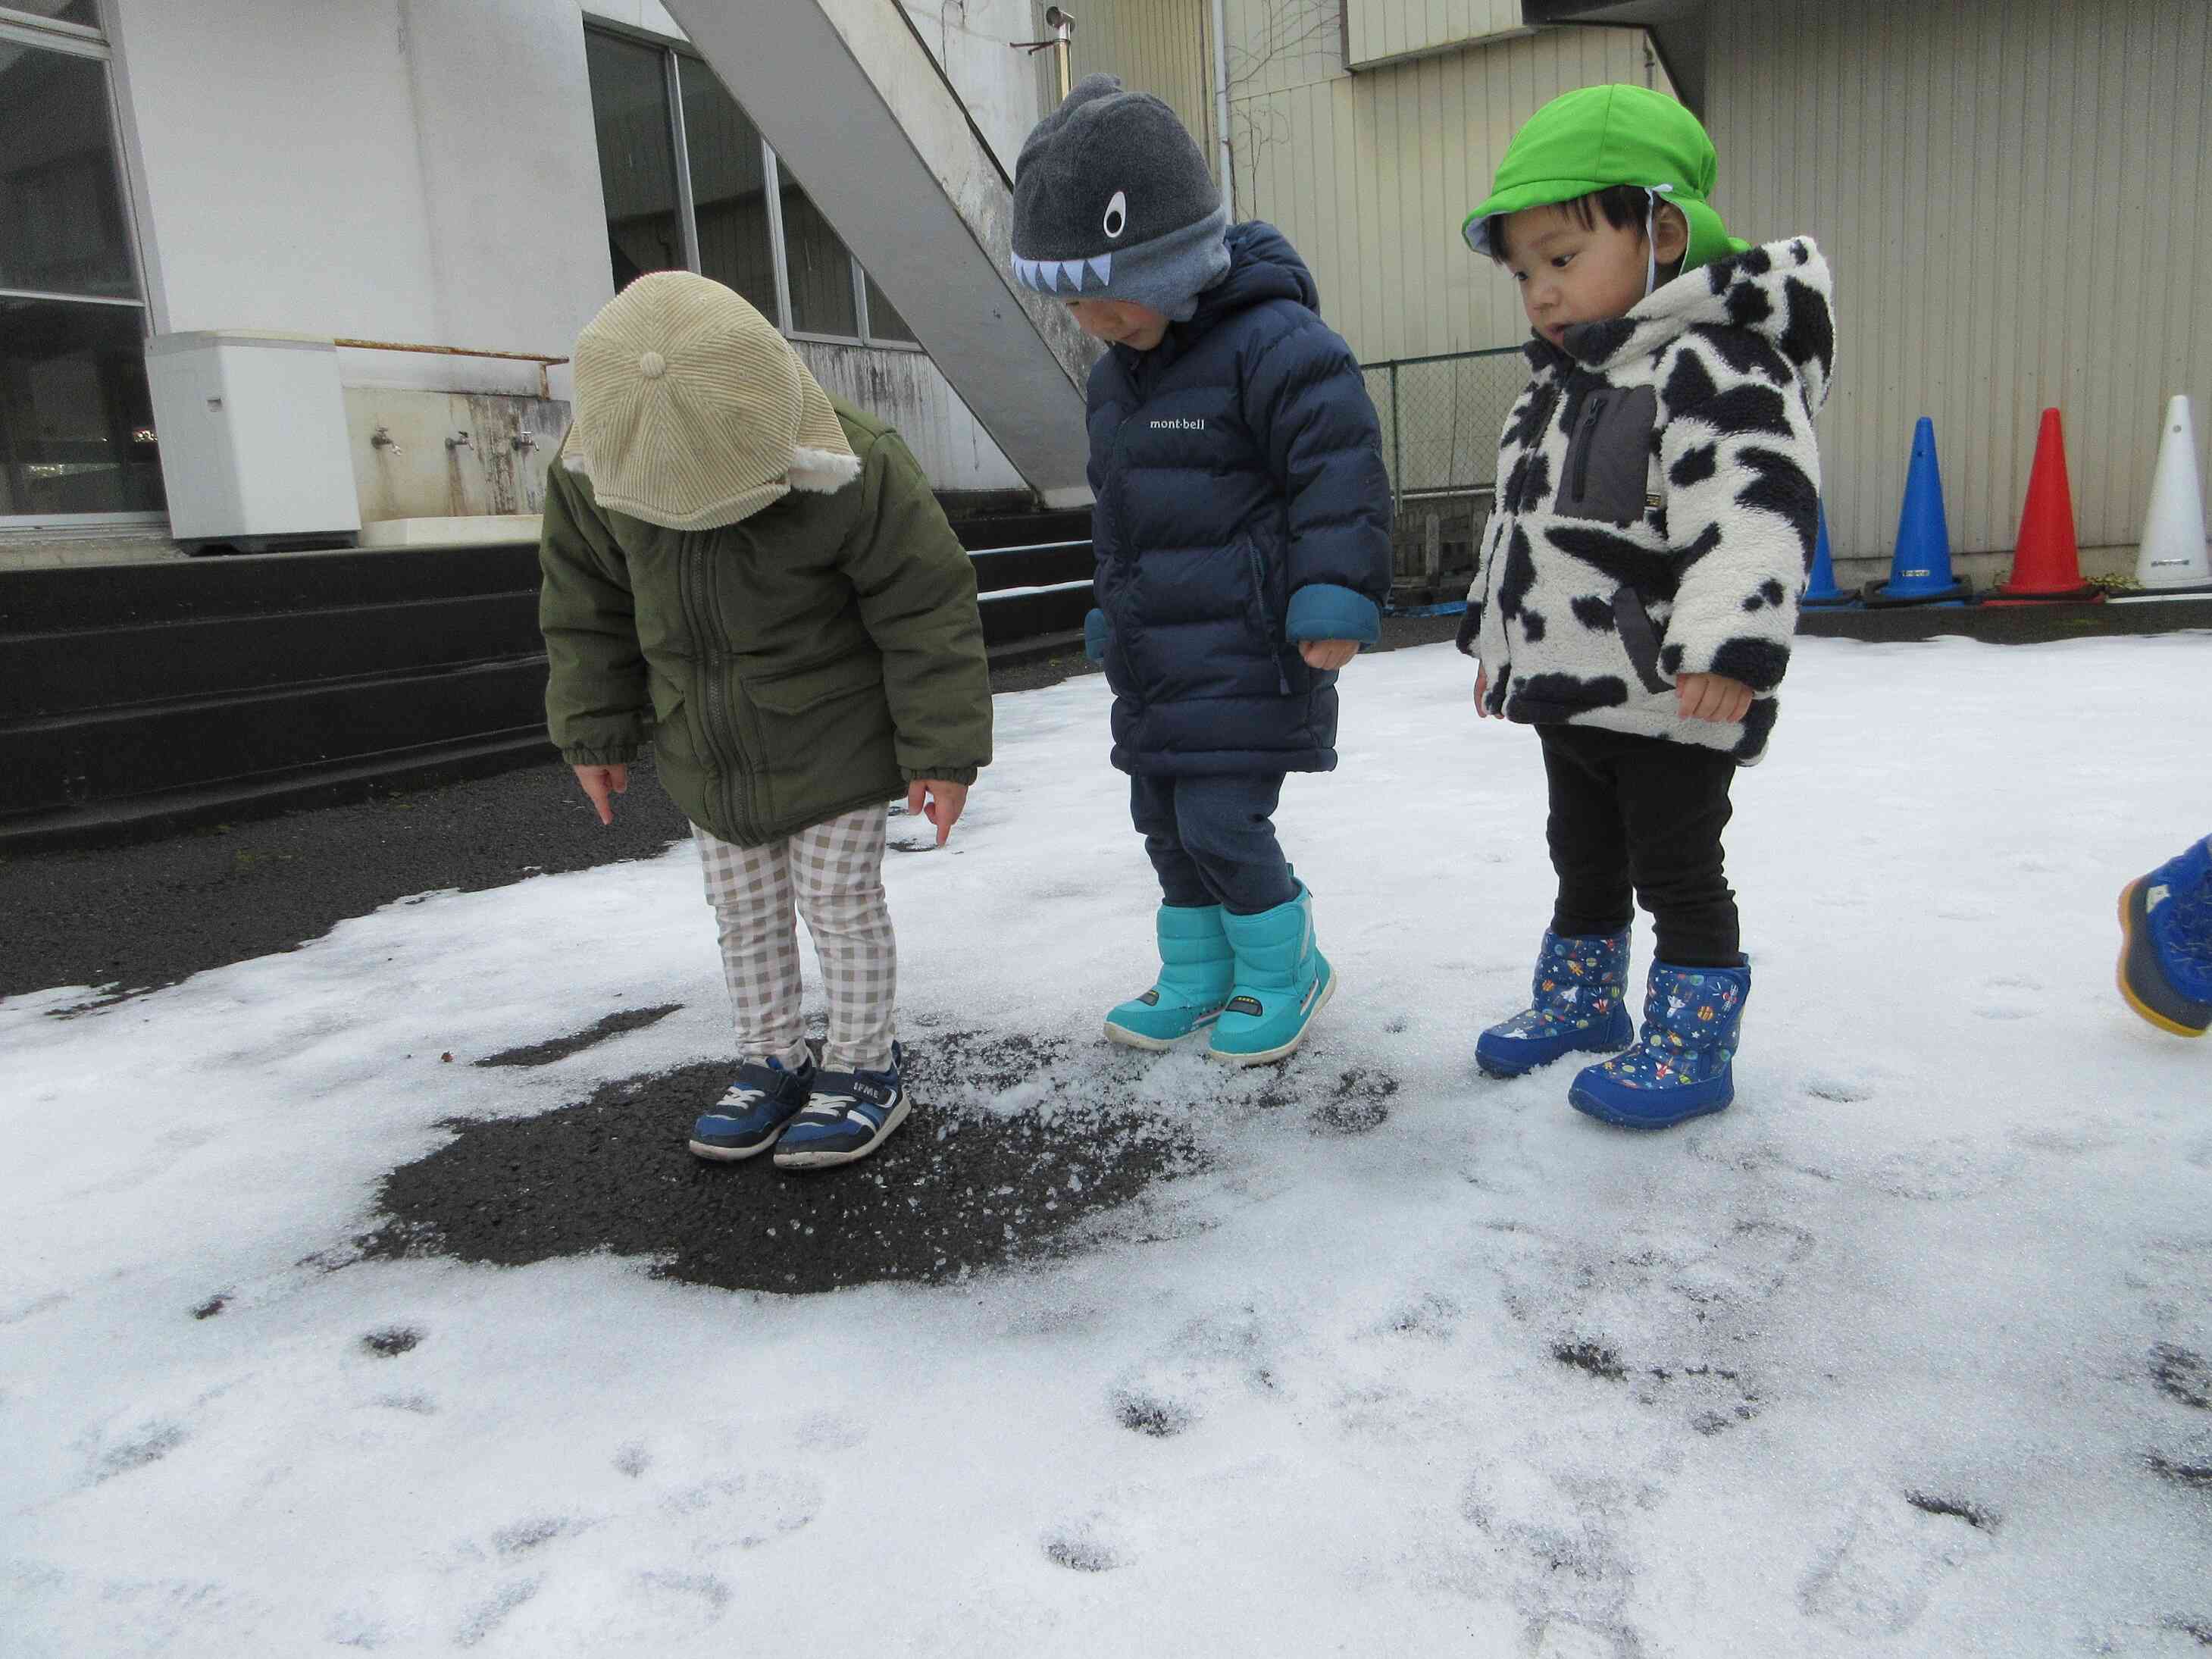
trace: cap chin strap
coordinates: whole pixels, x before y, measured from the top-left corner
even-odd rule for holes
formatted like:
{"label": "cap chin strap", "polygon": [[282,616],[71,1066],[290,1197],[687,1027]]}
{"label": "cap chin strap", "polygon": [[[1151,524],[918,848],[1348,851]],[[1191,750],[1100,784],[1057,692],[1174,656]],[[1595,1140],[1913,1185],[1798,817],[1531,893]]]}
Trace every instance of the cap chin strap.
{"label": "cap chin strap", "polygon": [[1648,298],[1656,289],[1656,212],[1662,196],[1671,193],[1672,185],[1662,184],[1647,188],[1647,218],[1646,224],[1647,270],[1644,297]]}

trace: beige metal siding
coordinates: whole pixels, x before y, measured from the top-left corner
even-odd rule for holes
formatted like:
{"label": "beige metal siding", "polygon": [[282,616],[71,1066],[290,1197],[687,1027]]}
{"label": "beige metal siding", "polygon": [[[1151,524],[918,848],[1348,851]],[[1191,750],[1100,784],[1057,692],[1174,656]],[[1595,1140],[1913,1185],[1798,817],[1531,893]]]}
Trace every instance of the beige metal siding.
{"label": "beige metal siding", "polygon": [[1565,28],[1352,76],[1342,70],[1340,48],[1269,56],[1255,21],[1270,10],[1266,0],[1231,0],[1231,138],[1240,216],[1266,218],[1282,229],[1315,270],[1327,316],[1365,362],[1517,343],[1528,332],[1511,283],[1460,240],[1460,221],[1483,194],[1512,131],[1547,100],[1575,87],[1611,81],[1663,82],[1663,72],[1650,68],[1640,31]]}
{"label": "beige metal siding", "polygon": [[1171,107],[1212,160],[1212,79],[1208,0],[1093,0],[1069,7],[1077,21],[1073,77],[1103,72],[1115,75],[1132,88],[1154,94]]}
{"label": "beige metal siding", "polygon": [[1342,0],[1351,62],[1359,64],[1444,49],[1483,37],[1519,29],[1523,26],[1520,0]]}
{"label": "beige metal siding", "polygon": [[1839,553],[1889,556],[1916,418],[1935,419],[1952,538],[1959,552],[2012,546],[2042,407],[2063,410],[2080,538],[2086,548],[2137,541],[2165,398],[2178,392],[2193,396],[2206,475],[2212,476],[2212,11],[2202,0],[1961,0],[1940,7],[1890,0],[1720,0],[1715,9],[1708,117],[1722,161],[1717,200],[1737,234],[1757,239],[1806,231],[1821,240],[1838,276],[1840,365],[1820,432],[1831,526]]}

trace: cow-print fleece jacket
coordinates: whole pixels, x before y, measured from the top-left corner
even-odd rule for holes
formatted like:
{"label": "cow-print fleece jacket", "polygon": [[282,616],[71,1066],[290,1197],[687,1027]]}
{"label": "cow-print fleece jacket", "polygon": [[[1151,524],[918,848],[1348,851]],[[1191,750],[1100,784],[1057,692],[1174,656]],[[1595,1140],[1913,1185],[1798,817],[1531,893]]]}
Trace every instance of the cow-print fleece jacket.
{"label": "cow-print fleece jacket", "polygon": [[[1486,709],[1517,721],[1595,726],[1723,750],[1747,765],[1765,751],[1816,535],[1820,473],[1812,422],[1825,399],[1835,351],[1829,270],[1814,243],[1802,238],[1759,246],[1686,272],[1654,291],[1621,319],[1570,327],[1562,349],[1539,336],[1525,348],[1535,374],[1510,416],[1500,443],[1498,501],[1458,642],[1487,672]],[[1676,677],[1714,672],[1747,684],[1757,696],[1740,723],[1686,720],[1677,713]]]}

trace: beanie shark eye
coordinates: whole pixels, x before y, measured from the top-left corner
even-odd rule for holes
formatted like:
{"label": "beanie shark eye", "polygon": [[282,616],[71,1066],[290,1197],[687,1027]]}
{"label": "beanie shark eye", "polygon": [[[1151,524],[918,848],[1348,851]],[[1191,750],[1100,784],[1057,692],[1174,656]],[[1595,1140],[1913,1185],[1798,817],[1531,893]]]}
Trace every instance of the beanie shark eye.
{"label": "beanie shark eye", "polygon": [[1103,222],[1103,232],[1110,239],[1119,239],[1126,230],[1127,215],[1126,192],[1117,191],[1109,203]]}

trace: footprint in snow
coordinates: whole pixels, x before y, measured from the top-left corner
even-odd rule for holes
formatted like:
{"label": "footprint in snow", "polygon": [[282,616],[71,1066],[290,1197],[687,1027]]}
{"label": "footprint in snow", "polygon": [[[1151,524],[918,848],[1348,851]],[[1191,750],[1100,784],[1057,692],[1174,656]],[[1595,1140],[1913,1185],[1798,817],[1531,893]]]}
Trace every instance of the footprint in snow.
{"label": "footprint in snow", "polygon": [[1046,1559],[1071,1571],[1092,1573],[1109,1571],[1128,1565],[1127,1553],[1105,1536],[1100,1517],[1093,1516],[1048,1530],[1039,1541]]}
{"label": "footprint in snow", "polygon": [[94,1460],[92,1484],[96,1485],[161,1462],[187,1442],[190,1431],[177,1422],[157,1419],[143,1424],[118,1440],[100,1450]]}
{"label": "footprint in snow", "polygon": [[1955,1570],[1993,1549],[1990,1532],[1946,1507],[1931,1510],[1916,1498],[1885,1493],[1867,1493],[1850,1507],[1816,1553],[1798,1586],[1798,1604],[1807,1614],[1856,1639],[1869,1640],[1896,1636],[1911,1628],[1923,1615],[1936,1586]]}
{"label": "footprint in snow", "polygon": [[543,1581],[535,1577],[510,1583],[477,1604],[465,1613],[453,1637],[454,1645],[465,1648],[477,1646],[493,1635],[514,1613],[531,1601],[538,1593]]}

